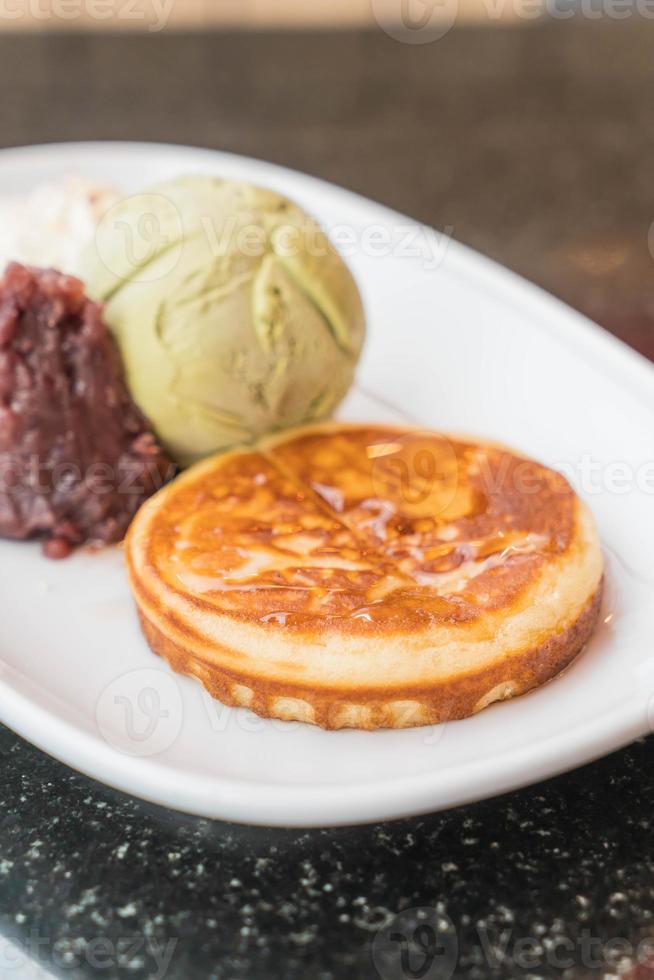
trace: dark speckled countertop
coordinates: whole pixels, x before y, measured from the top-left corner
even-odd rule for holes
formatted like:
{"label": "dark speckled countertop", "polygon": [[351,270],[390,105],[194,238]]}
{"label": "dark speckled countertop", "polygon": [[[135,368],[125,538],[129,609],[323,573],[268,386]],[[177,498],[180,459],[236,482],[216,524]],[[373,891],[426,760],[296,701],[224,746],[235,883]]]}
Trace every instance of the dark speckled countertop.
{"label": "dark speckled countertop", "polygon": [[[654,942],[654,742],[646,739],[589,767],[509,796],[438,815],[376,827],[303,832],[243,828],[186,817],[127,798],[70,771],[5,730],[0,730],[0,930],[58,976],[238,980],[313,980],[587,977],[616,974]],[[570,22],[516,28],[455,30],[434,44],[404,45],[379,34],[0,38],[0,140],[5,145],[66,139],[121,138],[188,142],[251,154],[318,174],[421,218],[500,260],[579,307],[646,354],[654,358],[654,266],[647,243],[654,214],[654,23],[645,18],[585,20],[580,16]],[[406,937],[405,961],[387,955],[389,933]],[[19,975],[0,945],[0,977]],[[654,977],[642,967],[637,980]]]}

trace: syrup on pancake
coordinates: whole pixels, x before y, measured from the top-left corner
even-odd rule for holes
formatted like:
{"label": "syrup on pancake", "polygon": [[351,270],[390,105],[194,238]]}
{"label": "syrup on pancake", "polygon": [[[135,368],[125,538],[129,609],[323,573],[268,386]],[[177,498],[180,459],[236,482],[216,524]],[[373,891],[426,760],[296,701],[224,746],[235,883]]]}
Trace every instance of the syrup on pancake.
{"label": "syrup on pancake", "polygon": [[574,494],[561,475],[506,451],[449,439],[421,431],[400,432],[375,426],[311,431],[271,446],[267,451],[236,454],[227,459],[212,481],[191,482],[178,492],[164,520],[154,530],[152,547],[171,585],[185,589],[213,607],[273,625],[294,626],[315,619],[351,630],[400,621],[407,627],[430,622],[471,620],[514,600],[548,556],[566,549],[573,525]]}

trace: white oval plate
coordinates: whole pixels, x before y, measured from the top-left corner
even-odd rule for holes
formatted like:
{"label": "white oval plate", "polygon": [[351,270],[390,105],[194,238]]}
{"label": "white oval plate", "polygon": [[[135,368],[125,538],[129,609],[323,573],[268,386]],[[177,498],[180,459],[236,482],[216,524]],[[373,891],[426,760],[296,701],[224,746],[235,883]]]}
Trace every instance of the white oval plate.
{"label": "white oval plate", "polygon": [[1,191],[26,193],[34,184],[74,173],[115,183],[129,191],[179,174],[201,172],[248,180],[280,189],[315,214],[342,244],[363,291],[369,318],[369,337],[356,388],[343,411],[345,418],[410,419],[445,430],[473,432],[509,443],[565,471],[596,513],[607,554],[608,586],[602,623],[586,651],[563,675],[533,694],[492,707],[473,718],[428,729],[372,733],[349,731],[329,733],[304,725],[269,722],[212,701],[195,681],[175,675],[150,652],[139,631],[118,548],[99,554],[80,553],[60,565],[43,560],[37,544],[0,543],[1,630],[0,715],[2,721],[47,752],[96,779],[159,804],[205,816],[266,825],[333,825],[388,819],[454,806],[510,790],[584,763],[649,731],[654,675],[654,369],[648,362],[554,299],[477,254],[378,205],[315,179],[261,162],[199,149],[139,144],[75,144],[14,149],[0,152]]}

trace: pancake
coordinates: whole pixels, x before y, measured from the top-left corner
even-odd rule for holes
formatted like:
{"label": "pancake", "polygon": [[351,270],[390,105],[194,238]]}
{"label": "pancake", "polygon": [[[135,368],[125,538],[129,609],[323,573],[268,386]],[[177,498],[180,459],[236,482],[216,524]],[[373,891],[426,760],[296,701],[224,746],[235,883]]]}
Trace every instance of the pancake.
{"label": "pancake", "polygon": [[246,707],[262,716],[313,723],[326,728],[397,728],[438,723],[471,715],[495,701],[512,697],[544,683],[568,665],[587,642],[598,616],[602,583],[602,555],[592,515],[560,474],[499,445],[395,426],[328,424],[297,430],[253,447],[214,457],[190,469],[142,507],[128,533],[126,552],[129,577],[147,641],[176,671],[198,677],[212,696],[229,705]]}

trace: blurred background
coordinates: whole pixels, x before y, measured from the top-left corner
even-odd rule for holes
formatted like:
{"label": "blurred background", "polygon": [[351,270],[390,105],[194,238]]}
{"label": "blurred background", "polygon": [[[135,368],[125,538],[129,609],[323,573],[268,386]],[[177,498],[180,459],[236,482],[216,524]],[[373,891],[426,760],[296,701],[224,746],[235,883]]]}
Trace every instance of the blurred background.
{"label": "blurred background", "polygon": [[493,256],[567,300],[647,354],[653,355],[654,302],[651,297],[652,133],[654,126],[654,0],[145,0],[0,0],[0,49],[5,95],[0,111],[0,142],[5,145],[73,139],[137,139],[199,144],[262,157],[333,180],[408,213]]}
{"label": "blurred background", "polygon": [[[414,28],[432,18],[442,18],[450,8],[449,0],[413,0],[409,2],[382,0],[374,4],[369,0],[158,0],[55,0],[4,0],[4,26],[9,29],[54,29],[74,26],[78,29],[139,29],[154,30],[188,28],[329,28],[373,27],[377,18]],[[480,0],[462,0],[458,5],[460,16],[476,18],[511,16],[508,3]],[[524,4],[534,10],[534,2]]]}

